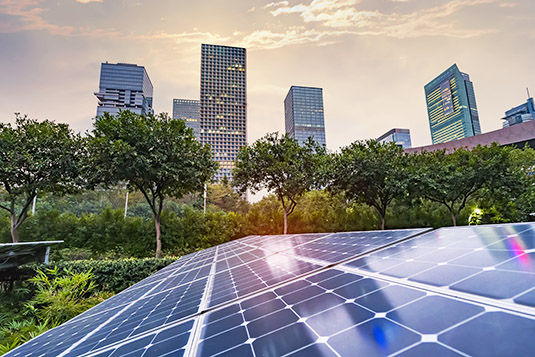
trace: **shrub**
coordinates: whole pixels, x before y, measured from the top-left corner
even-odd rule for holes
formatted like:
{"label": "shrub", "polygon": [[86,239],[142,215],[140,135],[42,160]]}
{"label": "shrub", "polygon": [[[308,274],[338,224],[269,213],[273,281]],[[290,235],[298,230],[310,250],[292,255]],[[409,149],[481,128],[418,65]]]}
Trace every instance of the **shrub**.
{"label": "shrub", "polygon": [[[173,257],[168,257],[159,259],[153,258],[135,259],[135,258],[112,260],[95,260],[63,261],[54,263],[58,272],[57,276],[65,276],[72,273],[77,274],[82,274],[90,271],[92,275],[92,280],[97,286],[97,291],[105,291],[117,293],[127,288],[168,265],[179,258]],[[33,278],[36,270],[46,271],[46,275],[50,278],[56,275],[48,273],[50,267],[43,264],[38,265],[19,267],[18,272],[22,278]]]}

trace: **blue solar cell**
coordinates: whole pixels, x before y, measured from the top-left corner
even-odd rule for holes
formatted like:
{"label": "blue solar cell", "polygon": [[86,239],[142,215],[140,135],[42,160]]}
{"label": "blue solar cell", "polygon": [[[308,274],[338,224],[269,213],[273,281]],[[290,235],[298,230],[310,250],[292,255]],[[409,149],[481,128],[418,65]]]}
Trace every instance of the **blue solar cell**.
{"label": "blue solar cell", "polygon": [[410,280],[426,284],[438,286],[448,286],[456,282],[482,271],[481,269],[448,265],[439,265],[418,274],[413,275],[409,278]]}
{"label": "blue solar cell", "polygon": [[471,320],[456,328],[442,334],[438,336],[438,340],[466,354],[473,356],[532,356],[535,349],[535,320],[502,312],[491,312],[479,316]]}
{"label": "blue solar cell", "polygon": [[519,297],[514,299],[514,302],[524,305],[535,307],[535,290],[532,290],[528,292],[519,296]]}
{"label": "blue solar cell", "polygon": [[421,343],[412,348],[411,348],[395,356],[404,357],[420,357],[424,356],[443,357],[457,357],[464,356],[456,352],[439,344],[435,343]]}
{"label": "blue solar cell", "polygon": [[320,336],[330,336],[355,325],[374,317],[374,313],[360,306],[353,304],[343,304],[330,309],[326,309],[314,316],[306,320],[307,324]]}
{"label": "blue solar cell", "polygon": [[420,341],[421,336],[401,326],[383,318],[378,318],[354,327],[332,337],[328,339],[328,343],[336,352],[342,356],[383,356],[391,354]]}
{"label": "blue solar cell", "polygon": [[400,286],[392,285],[391,286],[387,286],[381,289],[365,295],[355,300],[355,303],[377,313],[382,313],[387,312],[398,306],[401,306],[409,302],[417,299],[425,295],[425,293],[421,291]]}
{"label": "blue solar cell", "polygon": [[484,311],[483,307],[454,300],[449,298],[438,296],[427,296],[410,303],[387,314],[388,318],[423,334],[437,334],[446,329],[452,326]]}
{"label": "blue solar cell", "polygon": [[277,330],[258,339],[253,342],[253,348],[256,355],[261,356],[281,356],[306,346],[315,342],[318,336],[302,323],[294,323],[296,324],[289,325],[279,330]]}
{"label": "blue solar cell", "polygon": [[487,297],[498,299],[503,299],[512,298],[529,290],[535,287],[535,274],[491,270],[482,272],[451,286],[451,289]]}

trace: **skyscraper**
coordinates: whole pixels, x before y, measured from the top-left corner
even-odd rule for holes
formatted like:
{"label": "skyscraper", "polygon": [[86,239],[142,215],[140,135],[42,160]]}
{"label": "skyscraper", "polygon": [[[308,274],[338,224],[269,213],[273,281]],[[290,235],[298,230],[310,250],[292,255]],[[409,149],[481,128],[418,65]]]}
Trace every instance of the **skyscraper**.
{"label": "skyscraper", "polygon": [[292,86],[289,91],[284,101],[285,115],[285,131],[293,138],[297,140],[301,144],[311,137],[318,143],[324,146],[326,145],[324,118],[324,113],[322,88],[296,86]]}
{"label": "skyscraper", "polygon": [[392,142],[404,149],[411,148],[411,138],[409,129],[404,129],[394,128],[377,138],[377,141],[381,143]]}
{"label": "skyscraper", "polygon": [[460,72],[456,64],[449,68],[425,86],[425,92],[432,140],[433,144],[442,143],[481,134],[481,132],[473,85],[468,74]]}
{"label": "skyscraper", "polygon": [[511,109],[505,112],[505,118],[501,118],[505,121],[503,123],[503,128],[508,127],[528,121],[535,120],[535,110],[534,99],[530,96],[528,90],[528,98],[526,103],[522,104]]}
{"label": "skyscraper", "polygon": [[93,94],[98,98],[97,117],[101,116],[104,112],[108,112],[112,114],[116,114],[121,110],[129,110],[138,114],[146,115],[153,112],[152,104],[153,100],[153,86],[147,72],[144,67],[133,64],[121,63],[113,64],[105,62],[101,64],[99,91]]}
{"label": "skyscraper", "polygon": [[219,169],[214,179],[219,180],[225,177],[232,179],[232,171],[238,150],[246,144],[247,125],[246,116],[247,103],[246,90],[246,49],[219,45],[202,44],[201,53],[201,83],[199,129],[199,138],[201,143],[211,145],[214,159],[219,163]]}
{"label": "skyscraper", "polygon": [[187,127],[193,129],[196,138],[199,138],[199,100],[177,99],[173,99],[173,119],[181,119],[185,121]]}

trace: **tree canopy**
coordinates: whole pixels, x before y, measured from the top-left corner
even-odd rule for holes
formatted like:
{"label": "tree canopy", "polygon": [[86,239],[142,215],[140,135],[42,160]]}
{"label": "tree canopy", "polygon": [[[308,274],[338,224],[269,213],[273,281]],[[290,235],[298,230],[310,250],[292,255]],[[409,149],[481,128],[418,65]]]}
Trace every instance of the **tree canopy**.
{"label": "tree canopy", "polygon": [[347,198],[374,207],[381,219],[381,229],[385,229],[385,218],[387,208],[395,198],[403,196],[406,192],[408,183],[406,171],[406,157],[402,150],[393,143],[380,143],[374,140],[363,141],[357,141],[346,147],[342,148],[341,153],[333,155],[332,164],[327,173],[329,180],[328,189],[333,192],[343,192]]}
{"label": "tree canopy", "polygon": [[271,133],[259,139],[251,145],[247,145],[241,149],[237,157],[236,166],[233,172],[234,180],[233,184],[243,191],[248,189],[254,193],[264,189],[274,193],[283,207],[284,215],[283,233],[286,234],[288,229],[288,216],[294,211],[298,198],[308,191],[317,186],[320,181],[320,167],[324,159],[325,148],[316,143],[311,137],[301,145],[287,134],[281,136],[277,133]]}
{"label": "tree canopy", "polygon": [[28,211],[37,192],[47,192],[58,193],[72,191],[79,187],[76,182],[79,177],[80,169],[80,160],[83,149],[80,137],[72,133],[67,124],[57,124],[49,120],[45,120],[41,122],[16,114],[15,126],[0,123],[0,184],[3,190],[0,207],[9,212],[11,224],[11,235],[14,243],[19,241],[18,229],[26,219],[28,215]]}
{"label": "tree canopy", "polygon": [[124,182],[130,190],[139,190],[147,201],[153,213],[156,232],[156,257],[161,256],[160,223],[165,197],[179,198],[189,193],[201,191],[205,183],[211,179],[218,165],[212,160],[210,147],[201,145],[195,138],[192,130],[186,127],[184,121],[172,119],[165,114],[143,116],[125,110],[114,116],[107,113],[96,119],[88,145],[89,151],[87,176],[90,184],[109,186]]}
{"label": "tree canopy", "polygon": [[458,149],[449,155],[443,150],[421,153],[412,155],[414,171],[411,175],[411,189],[416,195],[444,205],[449,211],[453,225],[457,225],[457,217],[470,198],[480,192],[484,188],[488,189],[493,195],[518,195],[522,188],[524,174],[518,165],[513,164],[511,154],[511,148],[502,148],[495,143],[490,146],[478,146],[470,150],[463,148]]}

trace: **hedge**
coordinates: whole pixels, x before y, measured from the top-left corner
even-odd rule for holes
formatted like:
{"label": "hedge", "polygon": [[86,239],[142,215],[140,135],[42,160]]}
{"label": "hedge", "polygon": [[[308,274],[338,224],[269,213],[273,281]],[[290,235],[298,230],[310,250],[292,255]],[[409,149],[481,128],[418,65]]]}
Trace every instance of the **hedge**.
{"label": "hedge", "polygon": [[[62,261],[48,265],[38,264],[22,266],[10,272],[16,275],[15,280],[26,280],[36,275],[36,269],[45,270],[54,266],[58,267],[60,271],[67,269],[75,273],[79,273],[91,271],[94,276],[93,281],[98,285],[97,290],[117,293],[140,281],[175,261],[179,258],[177,257],[168,257],[160,259],[152,258],[135,259],[135,258],[112,260],[96,260]],[[6,274],[2,274],[2,279],[11,280]]]}

